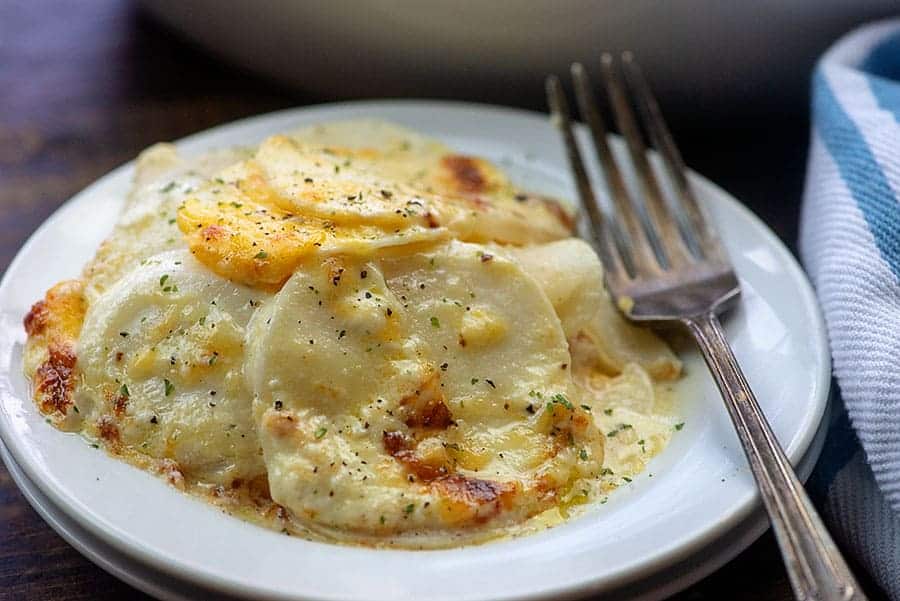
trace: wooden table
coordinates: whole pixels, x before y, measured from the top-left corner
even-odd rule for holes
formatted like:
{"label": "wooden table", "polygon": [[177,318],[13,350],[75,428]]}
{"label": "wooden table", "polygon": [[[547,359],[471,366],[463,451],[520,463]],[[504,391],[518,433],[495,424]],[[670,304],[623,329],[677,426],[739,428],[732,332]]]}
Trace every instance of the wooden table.
{"label": "wooden table", "polygon": [[[283,88],[221,63],[141,15],[130,1],[65,2],[7,0],[0,4],[0,268],[5,268],[27,236],[62,202],[89,183],[157,140],[168,140],[249,115],[326,100]],[[688,122],[674,124],[689,163],[743,199],[791,246],[795,239],[807,133],[803,108],[774,120],[767,118],[768,131],[752,121],[742,120],[740,125],[699,130]],[[148,598],[90,563],[52,531],[28,505],[0,463],[0,599],[31,601],[47,599],[99,601]],[[772,535],[766,535],[723,569],[674,598],[680,600],[787,600],[793,598]],[[534,98],[520,104],[529,108],[541,108],[541,90],[535,90]],[[754,156],[756,168],[748,173],[744,157]]]}

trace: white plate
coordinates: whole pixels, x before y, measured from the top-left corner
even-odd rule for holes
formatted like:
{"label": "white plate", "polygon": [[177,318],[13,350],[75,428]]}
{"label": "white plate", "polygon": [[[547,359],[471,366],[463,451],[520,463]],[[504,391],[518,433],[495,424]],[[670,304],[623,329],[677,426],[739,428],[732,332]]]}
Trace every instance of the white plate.
{"label": "white plate", "polygon": [[[107,175],[68,202],[33,235],[10,266],[0,286],[0,434],[16,463],[47,499],[92,536],[151,569],[206,588],[257,599],[349,599],[484,600],[556,598],[623,590],[694,555],[742,523],[759,501],[739,444],[700,359],[691,352],[685,356],[688,374],[681,386],[684,427],[643,475],[577,520],[527,538],[453,550],[421,552],[374,550],[309,542],[270,532],[226,516],[157,479],[93,449],[76,436],[58,432],[45,423],[29,399],[27,384],[21,373],[22,318],[29,306],[59,279],[76,276],[112,226],[132,175],[130,164]],[[727,321],[728,335],[780,440],[794,462],[804,455],[821,420],[827,397],[831,369],[821,317],[808,281],[788,251],[760,221],[723,191],[698,176],[692,183],[717,222],[744,286],[743,300]],[[446,140],[453,147],[499,161],[525,187],[574,198],[558,137],[544,116],[507,109],[435,102],[388,101],[344,104],[285,111],[210,130],[178,143],[183,153],[194,154],[215,147],[256,142],[266,135],[314,122],[366,116],[391,120]]]}
{"label": "white plate", "polygon": [[[193,584],[153,570],[135,561],[92,535],[50,502],[26,476],[0,442],[0,456],[12,477],[30,504],[56,532],[99,567],[147,593],[165,601],[209,601],[210,592]],[[633,601],[652,601],[675,593],[698,581],[731,560],[760,536],[768,527],[768,519],[760,506],[735,528],[723,534],[713,543],[663,570],[630,585],[604,594],[604,601],[628,600]],[[811,446],[796,468],[804,481],[813,468],[821,450],[829,423],[828,408]]]}
{"label": "white plate", "polygon": [[0,443],[0,457],[7,468],[10,475],[28,502],[54,530],[88,559],[106,571],[133,586],[157,598],[167,601],[205,601],[209,599],[209,592],[151,569],[131,559],[114,548],[93,536],[59,508],[53,505],[33,482],[25,476],[21,469],[14,461],[5,447]]}

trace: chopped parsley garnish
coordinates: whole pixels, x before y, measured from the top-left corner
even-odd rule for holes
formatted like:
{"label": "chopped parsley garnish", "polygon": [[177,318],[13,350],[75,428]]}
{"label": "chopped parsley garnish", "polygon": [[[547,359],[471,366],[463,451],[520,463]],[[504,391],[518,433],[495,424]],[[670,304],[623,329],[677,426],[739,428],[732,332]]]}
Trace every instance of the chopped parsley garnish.
{"label": "chopped parsley garnish", "polygon": [[164,193],[167,193],[173,190],[176,185],[176,181],[170,181],[167,185],[163,187],[161,191]]}
{"label": "chopped parsley garnish", "polygon": [[164,286],[166,281],[168,280],[169,276],[168,274],[163,274],[165,275],[162,275],[159,281],[160,286]]}
{"label": "chopped parsley garnish", "polygon": [[174,392],[175,388],[173,384],[167,379],[164,379],[164,390],[165,396],[169,396]]}
{"label": "chopped parsley garnish", "polygon": [[327,428],[323,427],[319,427],[321,428],[317,429],[314,435],[316,439],[320,439],[325,436],[327,432]]}
{"label": "chopped parsley garnish", "polygon": [[591,406],[585,404],[581,404],[580,407],[586,411],[590,412],[592,410]]}
{"label": "chopped parsley garnish", "polygon": [[414,511],[415,505],[411,503],[406,506],[404,510],[406,514],[410,514]]}
{"label": "chopped parsley garnish", "polygon": [[435,316],[431,316],[430,319],[431,326],[435,328],[440,328],[440,324],[439,319]]}
{"label": "chopped parsley garnish", "polygon": [[612,415],[613,411],[613,409],[612,408],[608,408],[603,411],[605,415],[610,416]]}
{"label": "chopped parsley garnish", "polygon": [[586,450],[582,448],[579,454],[580,459],[585,461],[588,460],[588,454]]}
{"label": "chopped parsley garnish", "polygon": [[268,257],[268,253],[265,251],[261,250],[256,254],[254,258],[257,259],[265,259]]}
{"label": "chopped parsley garnish", "polygon": [[601,469],[600,474],[601,476],[614,475],[614,474],[613,470],[607,467],[605,467]]}
{"label": "chopped parsley garnish", "polygon": [[119,331],[119,335],[124,338],[128,337],[129,335],[129,333],[124,331],[120,332]]}
{"label": "chopped parsley garnish", "polygon": [[574,408],[570,401],[562,394],[559,393],[552,396],[548,406],[554,404],[560,404],[564,406],[567,410],[573,410]]}
{"label": "chopped parsley garnish", "polygon": [[208,365],[211,366],[215,364],[217,360],[218,356],[218,352],[213,352],[213,353],[208,360]]}
{"label": "chopped parsley garnish", "polygon": [[620,432],[634,427],[630,424],[619,424],[615,429],[607,433],[607,437],[615,437]]}
{"label": "chopped parsley garnish", "polygon": [[685,422],[682,422],[674,425],[674,427],[676,431],[678,431],[682,430],[685,424],[683,423]]}
{"label": "chopped parsley garnish", "polygon": [[127,399],[130,395],[127,385],[123,383],[119,390],[119,395]]}

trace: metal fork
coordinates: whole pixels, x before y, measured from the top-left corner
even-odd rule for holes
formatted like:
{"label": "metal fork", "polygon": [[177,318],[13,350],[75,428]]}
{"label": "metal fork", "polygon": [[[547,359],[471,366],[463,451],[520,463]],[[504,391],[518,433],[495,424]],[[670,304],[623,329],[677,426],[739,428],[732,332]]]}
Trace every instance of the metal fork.
{"label": "metal fork", "polygon": [[[631,319],[651,325],[680,322],[692,333],[720,391],[748,459],[781,550],[795,596],[801,600],[832,601],[865,600],[865,596],[822,523],[772,431],[728,343],[717,314],[739,298],[740,286],[724,249],[688,182],[685,166],[652,93],[631,53],[623,53],[619,66],[609,53],[601,56],[602,77],[619,131],[626,141],[631,164],[640,181],[641,195],[629,194],[607,140],[607,133],[585,68],[576,62],[571,68],[579,109],[588,125],[612,204],[604,210],[595,195],[577,144],[565,95],[556,75],[547,78],[547,94],[553,120],[560,130],[581,199],[589,217],[591,234],[604,264],[606,284],[620,309]],[[663,194],[650,163],[639,125],[629,101],[629,88],[648,136],[661,158],[677,199]]]}

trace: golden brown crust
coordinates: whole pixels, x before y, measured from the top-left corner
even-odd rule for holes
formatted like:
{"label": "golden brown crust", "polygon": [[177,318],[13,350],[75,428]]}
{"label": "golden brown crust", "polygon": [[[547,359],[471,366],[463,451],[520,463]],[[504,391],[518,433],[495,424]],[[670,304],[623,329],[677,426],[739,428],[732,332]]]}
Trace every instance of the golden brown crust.
{"label": "golden brown crust", "polygon": [[34,399],[42,413],[64,416],[73,402],[72,397],[74,389],[77,358],[75,350],[86,310],[86,302],[83,295],[83,283],[78,280],[62,281],[50,289],[43,300],[36,302],[24,319],[24,327],[28,336],[26,355],[26,364],[32,371],[32,381],[34,388]]}
{"label": "golden brown crust", "polygon": [[110,449],[113,450],[120,440],[120,435],[117,424],[113,418],[107,415],[102,415],[97,422],[97,427],[98,433],[101,439],[108,443]]}
{"label": "golden brown crust", "polygon": [[50,288],[43,299],[35,303],[24,319],[23,325],[30,338],[45,335],[50,338],[73,341],[78,337],[87,307],[83,294],[83,283],[79,280],[67,280],[59,283]]}
{"label": "golden brown crust", "polygon": [[449,409],[446,404],[440,386],[440,379],[438,374],[434,373],[412,394],[401,399],[400,404],[405,410],[405,424],[412,428],[438,429],[442,430],[447,428],[454,423]]}
{"label": "golden brown crust", "polygon": [[24,328],[28,336],[35,336],[43,333],[46,329],[49,316],[48,313],[47,303],[43,300],[35,302],[34,304],[26,315],[23,321]]}
{"label": "golden brown crust", "polygon": [[494,502],[503,496],[513,492],[514,486],[510,484],[503,484],[492,481],[467,477],[459,475],[450,475],[435,483],[435,487],[443,492],[448,496],[460,501],[481,505]]}
{"label": "golden brown crust", "polygon": [[452,473],[448,458],[443,454],[436,457],[422,458],[416,450],[416,443],[409,437],[398,431],[385,431],[383,435],[383,445],[388,453],[403,464],[406,469],[419,481],[428,484],[433,492],[440,497],[443,516],[449,523],[460,524],[467,522],[471,524],[482,524],[497,516],[503,511],[512,508],[514,504],[514,497],[521,490],[515,483],[494,481],[476,478],[457,473]]}
{"label": "golden brown crust", "polygon": [[489,181],[482,168],[480,161],[472,157],[460,155],[446,155],[441,160],[441,165],[447,172],[447,182],[453,190],[465,194],[475,194],[487,191]]}
{"label": "golden brown crust", "polygon": [[569,211],[564,208],[560,202],[552,198],[540,196],[536,198],[560,223],[565,229],[574,235],[576,228],[576,223],[575,216]]}
{"label": "golden brown crust", "polygon": [[436,480],[430,485],[445,501],[444,508],[446,512],[464,516],[472,516],[475,523],[483,523],[488,521],[513,505],[513,499],[517,492],[518,487],[513,483],[503,483],[475,478],[454,474]]}
{"label": "golden brown crust", "polygon": [[449,472],[449,466],[446,461],[446,456],[439,458],[430,458],[430,461],[420,456],[416,451],[414,442],[399,431],[385,431],[382,439],[385,450],[393,457],[403,464],[406,469],[420,481],[429,482],[441,477],[446,476]]}
{"label": "golden brown crust", "polygon": [[64,344],[51,343],[48,349],[48,357],[37,369],[34,376],[35,399],[43,413],[56,413],[65,414],[72,403],[72,396],[74,388],[74,370],[77,358],[70,345]]}

